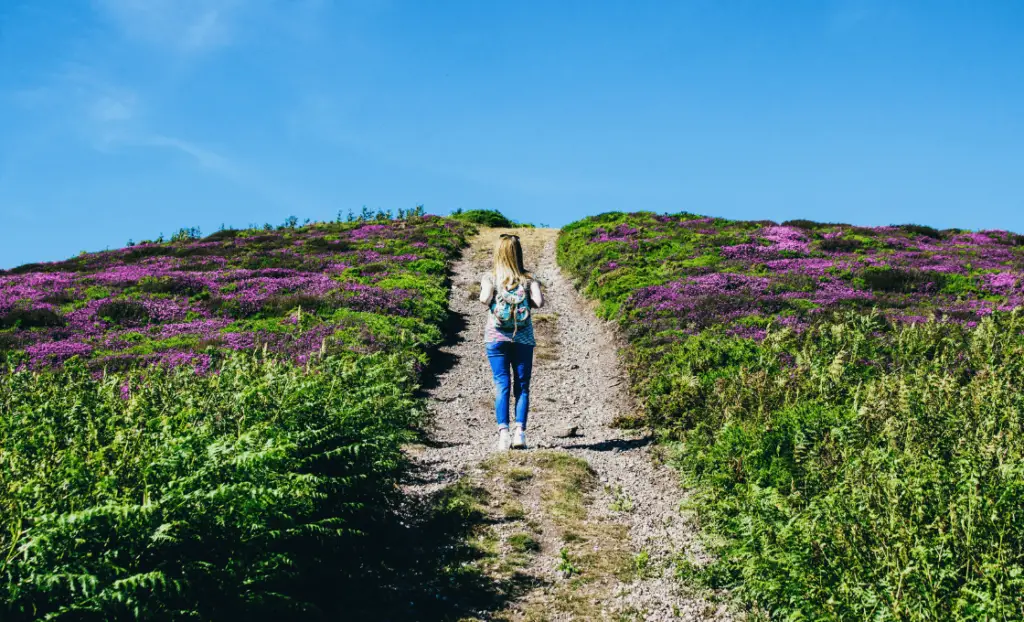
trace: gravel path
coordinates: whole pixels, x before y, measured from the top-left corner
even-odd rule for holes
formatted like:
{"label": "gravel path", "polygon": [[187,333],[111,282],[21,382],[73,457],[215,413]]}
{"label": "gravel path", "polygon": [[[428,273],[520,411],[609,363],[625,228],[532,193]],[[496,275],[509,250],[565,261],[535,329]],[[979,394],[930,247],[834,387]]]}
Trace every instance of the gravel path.
{"label": "gravel path", "polygon": [[[677,475],[669,468],[654,465],[649,437],[610,427],[615,418],[635,411],[617,356],[618,340],[613,326],[598,319],[557,266],[555,256],[556,229],[517,230],[522,239],[527,266],[544,285],[546,304],[537,316],[538,343],[532,385],[528,441],[531,447],[566,451],[587,461],[614,495],[632,500],[633,510],[616,513],[615,519],[627,524],[635,552],[647,551],[653,564],[667,569],[659,576],[622,584],[608,599],[616,608],[644,610],[647,620],[729,620],[726,607],[686,592],[672,576],[672,557],[682,552],[693,562],[704,558],[696,537],[696,525],[678,510],[686,492],[679,487]],[[476,299],[480,275],[487,271],[495,238],[502,230],[484,230],[455,266],[450,309],[466,323],[453,343],[442,350],[453,362],[430,391],[430,409],[433,416],[432,443],[417,456],[427,483],[424,492],[452,483],[494,452],[496,433],[493,417],[493,386],[482,343],[484,308]],[[567,439],[557,437],[569,426],[577,426],[579,435]],[[602,508],[613,498],[606,492]]]}

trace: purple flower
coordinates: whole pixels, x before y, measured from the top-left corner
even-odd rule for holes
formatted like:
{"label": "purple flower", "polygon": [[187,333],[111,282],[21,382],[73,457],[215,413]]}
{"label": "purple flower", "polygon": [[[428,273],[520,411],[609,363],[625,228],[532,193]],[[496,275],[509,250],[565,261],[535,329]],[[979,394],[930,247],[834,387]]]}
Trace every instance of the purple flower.
{"label": "purple flower", "polygon": [[29,355],[33,366],[40,366],[46,364],[61,363],[75,356],[87,356],[92,353],[93,348],[87,344],[68,340],[64,341],[41,342],[25,347],[25,352]]}
{"label": "purple flower", "polygon": [[638,230],[625,224],[619,224],[610,233],[603,228],[598,228],[591,240],[594,242],[625,242],[630,241],[638,232]]}
{"label": "purple flower", "polygon": [[[212,363],[204,349],[241,350],[260,347],[293,360],[314,354],[340,330],[331,314],[340,307],[387,316],[410,316],[428,308],[409,304],[419,290],[380,287],[374,283],[396,277],[418,279],[422,270],[433,270],[432,265],[416,266],[418,259],[449,259],[461,245],[465,225],[434,217],[419,217],[400,222],[320,225],[289,231],[250,231],[219,241],[143,245],[87,255],[40,266],[42,271],[17,274],[0,272],[0,326],[16,328],[6,342],[24,350],[32,368],[59,365],[72,356],[99,356],[94,365],[149,364],[192,367],[203,372]],[[384,347],[367,327],[345,332],[343,347],[359,350]],[[313,320],[300,322],[294,307],[306,309]],[[364,272],[359,269],[369,263],[385,264]],[[433,276],[422,284],[436,288]],[[153,349],[157,354],[132,354]],[[187,350],[193,344],[202,351]]]}

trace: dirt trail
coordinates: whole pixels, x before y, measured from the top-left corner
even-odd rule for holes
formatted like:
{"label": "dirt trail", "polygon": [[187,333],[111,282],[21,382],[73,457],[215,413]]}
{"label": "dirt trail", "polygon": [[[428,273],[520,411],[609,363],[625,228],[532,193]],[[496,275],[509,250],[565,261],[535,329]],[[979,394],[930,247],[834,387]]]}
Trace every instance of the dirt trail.
{"label": "dirt trail", "polygon": [[[442,351],[451,363],[430,392],[433,442],[417,454],[427,483],[418,487],[425,493],[467,478],[492,490],[494,498],[521,497],[522,511],[507,512],[509,526],[498,525],[499,552],[511,550],[505,541],[525,523],[538,540],[536,555],[521,564],[521,572],[534,577],[537,586],[499,612],[481,613],[483,619],[566,620],[585,619],[694,620],[731,619],[725,605],[685,589],[673,575],[678,555],[698,564],[704,559],[695,535],[696,527],[678,508],[685,497],[675,473],[654,463],[649,437],[610,427],[614,419],[635,412],[617,356],[618,340],[612,326],[596,318],[589,306],[555,264],[556,229],[519,229],[527,266],[544,285],[546,306],[534,315],[538,341],[532,385],[528,439],[530,451],[494,457],[493,383],[482,345],[484,307],[476,300],[480,275],[487,271],[494,240],[505,230],[484,229],[454,268],[451,310],[465,322],[455,341]],[[538,491],[543,469],[563,462],[550,452],[563,452],[586,461],[594,481],[582,522],[565,523],[566,512],[551,511],[552,493]],[[583,569],[579,576],[602,575],[597,580],[571,582],[572,562],[563,563],[568,551],[587,551],[577,541],[586,539],[591,558],[619,556],[634,572]],[[569,439],[557,437],[569,426],[578,426],[578,435]],[[583,603],[578,607],[564,604],[573,597]],[[589,530],[584,538],[569,531]],[[537,476],[536,487],[528,480]]]}

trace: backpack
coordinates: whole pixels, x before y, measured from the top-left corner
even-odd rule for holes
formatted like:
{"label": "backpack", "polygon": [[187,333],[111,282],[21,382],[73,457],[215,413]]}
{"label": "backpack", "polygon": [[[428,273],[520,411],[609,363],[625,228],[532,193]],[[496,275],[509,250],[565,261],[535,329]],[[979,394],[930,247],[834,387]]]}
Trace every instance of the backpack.
{"label": "backpack", "polygon": [[514,335],[520,326],[526,326],[530,320],[530,312],[529,291],[526,284],[521,284],[512,290],[500,291],[495,284],[495,294],[490,308],[498,328],[503,331],[512,330]]}

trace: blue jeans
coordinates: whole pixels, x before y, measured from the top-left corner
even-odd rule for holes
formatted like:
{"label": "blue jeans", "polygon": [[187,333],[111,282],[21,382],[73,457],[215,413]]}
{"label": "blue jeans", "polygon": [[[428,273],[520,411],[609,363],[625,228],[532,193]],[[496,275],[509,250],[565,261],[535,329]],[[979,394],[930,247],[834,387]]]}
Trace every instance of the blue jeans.
{"label": "blue jeans", "polygon": [[494,342],[486,344],[486,352],[493,374],[496,390],[495,410],[498,427],[509,427],[509,406],[510,388],[515,400],[516,422],[525,430],[527,422],[529,398],[529,386],[532,368],[534,346],[510,342]]}

